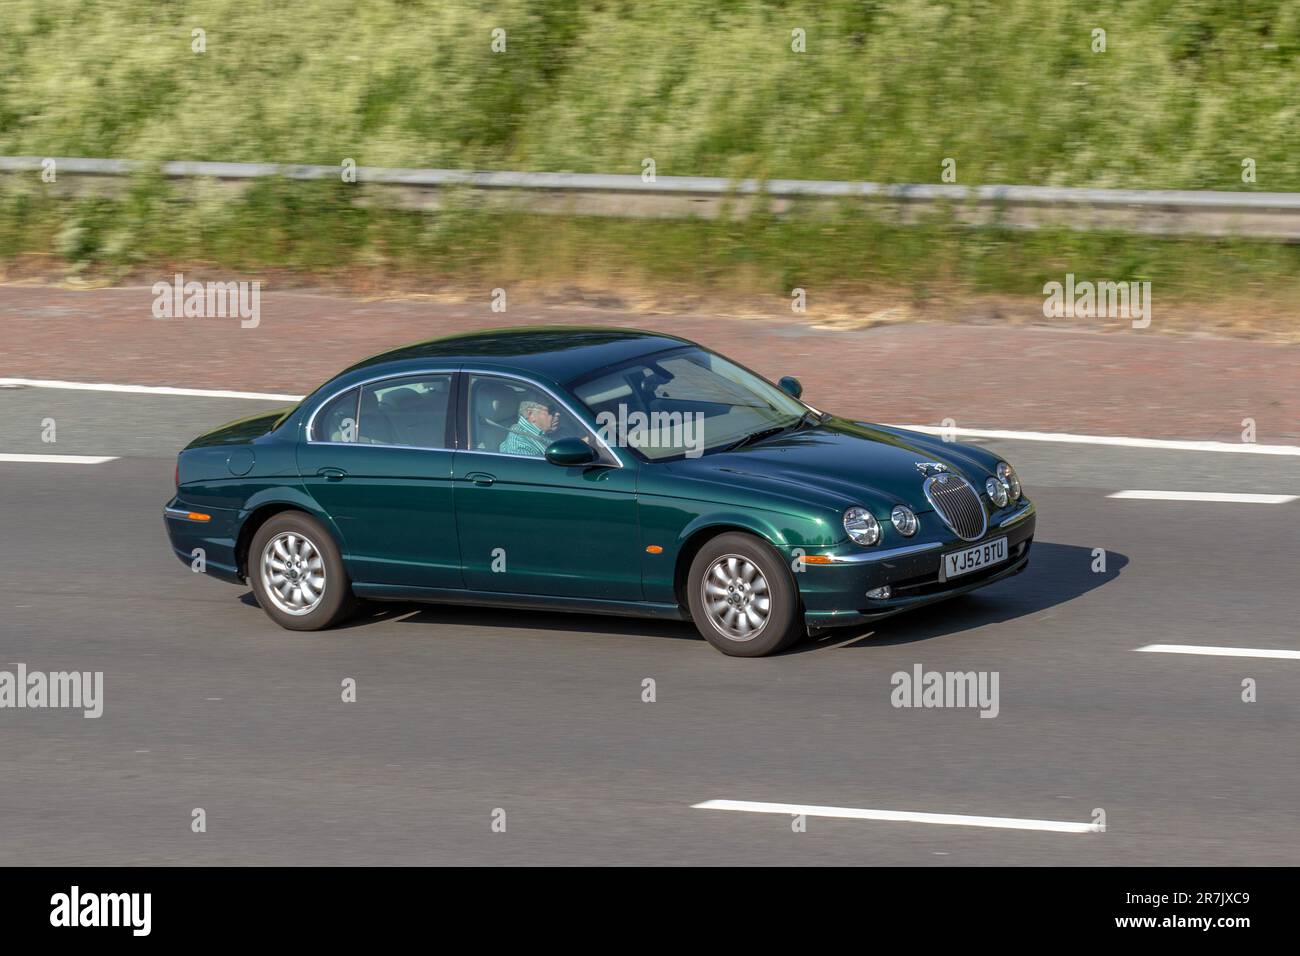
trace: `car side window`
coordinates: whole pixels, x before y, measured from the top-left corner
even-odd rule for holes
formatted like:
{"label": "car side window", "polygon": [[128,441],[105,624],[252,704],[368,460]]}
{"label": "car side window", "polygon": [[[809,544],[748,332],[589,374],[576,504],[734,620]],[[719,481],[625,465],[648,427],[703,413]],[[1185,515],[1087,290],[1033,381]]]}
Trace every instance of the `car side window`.
{"label": "car side window", "polygon": [[553,442],[563,437],[577,437],[597,448],[598,444],[591,432],[548,392],[520,381],[492,376],[471,374],[469,378],[469,447],[474,450],[525,457],[544,457],[546,448]]}
{"label": "car side window", "polygon": [[312,426],[310,440],[316,442],[355,442],[357,434],[357,406],[359,389],[352,388],[331,399],[316,413]]}
{"label": "car side window", "polygon": [[439,449],[447,447],[446,436],[447,418],[449,413],[452,377],[449,372],[389,379],[362,386],[356,442],[369,444]]}

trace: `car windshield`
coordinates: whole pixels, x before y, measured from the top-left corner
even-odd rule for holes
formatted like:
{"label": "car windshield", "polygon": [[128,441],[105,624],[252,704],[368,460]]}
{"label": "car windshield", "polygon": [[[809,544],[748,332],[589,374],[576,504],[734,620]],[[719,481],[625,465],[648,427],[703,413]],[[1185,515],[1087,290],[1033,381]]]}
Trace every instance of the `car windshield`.
{"label": "car windshield", "polygon": [[601,370],[570,385],[571,390],[593,415],[602,437],[610,444],[630,449],[651,460],[696,456],[725,448],[762,433],[779,431],[796,425],[808,411],[805,405],[756,375],[715,354],[692,346],[643,357]]}

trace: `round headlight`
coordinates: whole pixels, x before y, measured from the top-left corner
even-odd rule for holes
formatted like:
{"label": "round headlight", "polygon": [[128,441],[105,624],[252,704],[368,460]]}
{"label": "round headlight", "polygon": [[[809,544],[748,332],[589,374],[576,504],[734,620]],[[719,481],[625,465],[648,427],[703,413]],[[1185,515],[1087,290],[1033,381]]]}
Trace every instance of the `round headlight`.
{"label": "round headlight", "polygon": [[1000,508],[1005,506],[1008,502],[1008,491],[1007,487],[1000,479],[991,477],[986,482],[986,490],[989,498]]}
{"label": "round headlight", "polygon": [[875,518],[864,508],[855,506],[846,510],[843,519],[843,523],[845,530],[853,541],[862,545],[874,545],[880,540],[881,532],[879,524]]}
{"label": "round headlight", "polygon": [[903,505],[896,505],[891,512],[891,521],[893,525],[900,534],[906,537],[914,535],[918,527],[918,522],[916,516],[910,509]]}
{"label": "round headlight", "polygon": [[1022,491],[1019,479],[1013,467],[1006,462],[1002,462],[997,467],[997,476],[1007,487],[1012,501],[1016,501],[1020,498]]}

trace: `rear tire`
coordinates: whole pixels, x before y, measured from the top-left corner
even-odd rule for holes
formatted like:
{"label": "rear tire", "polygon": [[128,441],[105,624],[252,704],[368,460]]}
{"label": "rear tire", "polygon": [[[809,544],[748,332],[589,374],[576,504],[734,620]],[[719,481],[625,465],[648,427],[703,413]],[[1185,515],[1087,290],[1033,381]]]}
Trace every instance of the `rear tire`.
{"label": "rear tire", "polygon": [[329,532],[318,520],[303,512],[289,511],[274,515],[261,526],[254,536],[249,549],[248,578],[260,605],[270,618],[283,628],[300,631],[320,630],[334,626],[352,613],[357,604],[338,548]]}
{"label": "rear tire", "polygon": [[758,657],[771,654],[791,645],[801,637],[803,632],[797,589],[790,572],[778,552],[760,538],[749,534],[732,532],[720,535],[705,543],[692,562],[686,583],[688,603],[693,621],[703,637],[725,655],[741,657]]}

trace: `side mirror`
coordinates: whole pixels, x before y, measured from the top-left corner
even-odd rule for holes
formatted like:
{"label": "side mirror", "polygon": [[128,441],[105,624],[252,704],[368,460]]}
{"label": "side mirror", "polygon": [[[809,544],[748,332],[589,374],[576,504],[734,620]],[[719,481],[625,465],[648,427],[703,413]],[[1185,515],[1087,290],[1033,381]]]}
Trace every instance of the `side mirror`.
{"label": "side mirror", "polygon": [[798,400],[802,394],[802,386],[798,379],[792,376],[784,376],[779,380],[778,384],[781,389]]}
{"label": "side mirror", "polygon": [[566,467],[583,466],[597,461],[599,457],[597,451],[579,438],[570,437],[557,440],[549,445],[545,453],[546,460],[553,464]]}

